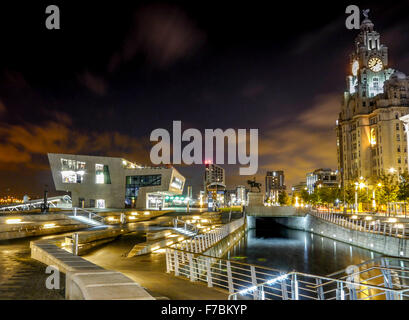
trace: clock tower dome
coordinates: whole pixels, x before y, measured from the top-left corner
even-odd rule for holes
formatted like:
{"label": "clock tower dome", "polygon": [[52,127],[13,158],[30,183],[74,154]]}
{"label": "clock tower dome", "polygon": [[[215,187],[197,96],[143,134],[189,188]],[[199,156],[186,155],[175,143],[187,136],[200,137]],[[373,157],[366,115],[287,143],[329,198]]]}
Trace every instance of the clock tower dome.
{"label": "clock tower dome", "polygon": [[380,34],[374,30],[374,25],[370,19],[366,16],[361,25],[360,32],[355,40],[354,50],[350,57],[350,75],[347,76],[347,90],[349,94],[357,94],[361,99],[371,98],[383,92],[384,82],[390,78],[394,71],[393,69],[388,68],[388,48],[380,43]]}

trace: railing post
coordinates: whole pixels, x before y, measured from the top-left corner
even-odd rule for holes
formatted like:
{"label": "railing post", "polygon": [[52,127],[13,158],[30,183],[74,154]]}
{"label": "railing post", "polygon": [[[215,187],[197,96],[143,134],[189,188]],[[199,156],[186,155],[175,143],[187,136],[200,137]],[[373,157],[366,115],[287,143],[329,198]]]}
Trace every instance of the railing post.
{"label": "railing post", "polygon": [[324,300],[324,293],[322,283],[322,279],[317,278],[316,280],[317,290],[318,299],[320,300]]}
{"label": "railing post", "polygon": [[[386,258],[381,258],[381,271],[383,275],[384,281],[384,287],[387,288],[393,288],[392,278],[391,275],[390,270],[386,270],[389,266],[388,260],[384,259]],[[385,291],[386,300],[394,300],[394,294],[386,290]]]}
{"label": "railing post", "polygon": [[[255,267],[254,266],[250,266],[251,276],[252,284],[253,286],[257,286],[257,282],[256,275]],[[256,289],[253,294],[253,298],[254,300],[258,300],[259,296],[258,297],[258,292]]]}
{"label": "railing post", "polygon": [[178,250],[174,250],[174,260],[175,260],[174,262],[175,276],[178,276],[179,274],[179,267],[178,254]]}
{"label": "railing post", "polygon": [[190,281],[193,282],[196,280],[195,275],[195,273],[193,261],[193,255],[194,254],[190,253],[188,255],[189,266],[190,276]]}
{"label": "railing post", "polygon": [[281,281],[281,283],[282,299],[284,300],[288,300],[287,282],[287,281],[288,280],[284,279]]}
{"label": "railing post", "polygon": [[230,261],[226,261],[227,275],[228,279],[228,283],[229,293],[233,293],[234,291],[233,280],[232,278],[231,265]]}
{"label": "railing post", "polygon": [[336,296],[336,300],[345,300],[345,293],[343,289],[343,283],[341,282],[337,282]]}
{"label": "railing post", "polygon": [[207,273],[207,277],[208,287],[213,287],[212,279],[211,266],[211,258],[207,257],[206,260]]}
{"label": "railing post", "polygon": [[390,223],[389,227],[390,226],[389,232],[389,236],[391,236],[392,232],[392,226]]}
{"label": "railing post", "polygon": [[297,275],[295,274],[294,273],[291,281],[292,287],[291,296],[292,294],[292,300],[299,300],[298,287]]}
{"label": "railing post", "polygon": [[78,208],[74,207],[74,216],[78,215],[77,214],[77,209]]}
{"label": "railing post", "polygon": [[170,249],[168,248],[166,248],[166,272],[169,273],[170,273],[171,269],[170,256]]}
{"label": "railing post", "polygon": [[73,243],[72,244],[72,254],[76,256],[78,256],[79,246],[79,234],[77,233],[73,233],[72,236]]}

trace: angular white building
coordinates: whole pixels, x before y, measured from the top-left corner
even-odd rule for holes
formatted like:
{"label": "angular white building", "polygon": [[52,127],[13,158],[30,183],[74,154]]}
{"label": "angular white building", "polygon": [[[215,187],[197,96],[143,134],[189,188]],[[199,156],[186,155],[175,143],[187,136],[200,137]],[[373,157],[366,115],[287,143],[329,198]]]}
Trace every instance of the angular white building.
{"label": "angular white building", "polygon": [[185,182],[185,178],[173,167],[143,167],[121,158],[49,153],[48,157],[56,190],[61,191],[71,192],[73,206],[92,208],[116,208],[159,209],[165,207],[165,197],[182,194]]}

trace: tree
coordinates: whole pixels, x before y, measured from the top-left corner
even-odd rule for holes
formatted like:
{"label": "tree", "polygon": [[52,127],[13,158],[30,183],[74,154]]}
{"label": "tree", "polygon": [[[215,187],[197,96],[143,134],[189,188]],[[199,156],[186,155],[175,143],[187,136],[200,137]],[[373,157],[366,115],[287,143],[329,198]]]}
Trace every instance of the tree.
{"label": "tree", "polygon": [[310,196],[307,190],[303,189],[300,194],[300,197],[304,203],[308,203],[310,200]]}
{"label": "tree", "polygon": [[278,201],[280,204],[281,205],[288,205],[290,201],[290,200],[286,192],[287,191],[283,191],[281,192],[280,192],[278,197]]}
{"label": "tree", "polygon": [[393,175],[389,174],[385,175],[381,175],[378,181],[379,187],[378,186],[378,191],[376,195],[377,201],[378,203],[387,205],[387,210],[388,216],[390,213],[389,207],[391,202],[395,202],[397,199],[398,195],[399,187],[394,180],[394,179]]}
{"label": "tree", "polygon": [[407,171],[404,172],[404,173],[400,175],[400,177],[399,188],[397,197],[399,201],[407,202],[409,198],[409,175]]}
{"label": "tree", "polygon": [[345,197],[345,201],[347,205],[351,206],[354,204],[355,200],[355,186],[352,184],[347,184],[344,188]]}

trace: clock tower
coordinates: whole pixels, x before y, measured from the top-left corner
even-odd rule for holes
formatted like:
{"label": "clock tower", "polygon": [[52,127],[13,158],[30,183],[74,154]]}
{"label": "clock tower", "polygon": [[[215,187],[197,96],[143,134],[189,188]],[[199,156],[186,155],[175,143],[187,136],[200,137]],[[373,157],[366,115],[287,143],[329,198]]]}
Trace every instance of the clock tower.
{"label": "clock tower", "polygon": [[408,146],[401,117],[409,114],[409,78],[403,73],[390,68],[388,60],[388,48],[382,44],[380,34],[374,30],[374,25],[368,17],[368,10],[364,10],[365,18],[360,27],[360,31],[355,40],[352,52],[350,56],[346,88],[343,98],[336,129],[337,135],[338,167],[341,182],[343,186],[365,179],[365,181],[376,181],[378,177],[389,172],[402,172],[408,168]]}
{"label": "clock tower", "polygon": [[357,93],[361,99],[365,99],[373,97],[383,92],[384,82],[390,78],[394,71],[393,69],[388,68],[388,48],[380,43],[380,34],[374,30],[374,23],[366,17],[361,25],[359,34],[355,40],[354,50],[350,57],[350,75],[347,76],[347,89],[350,94]]}

